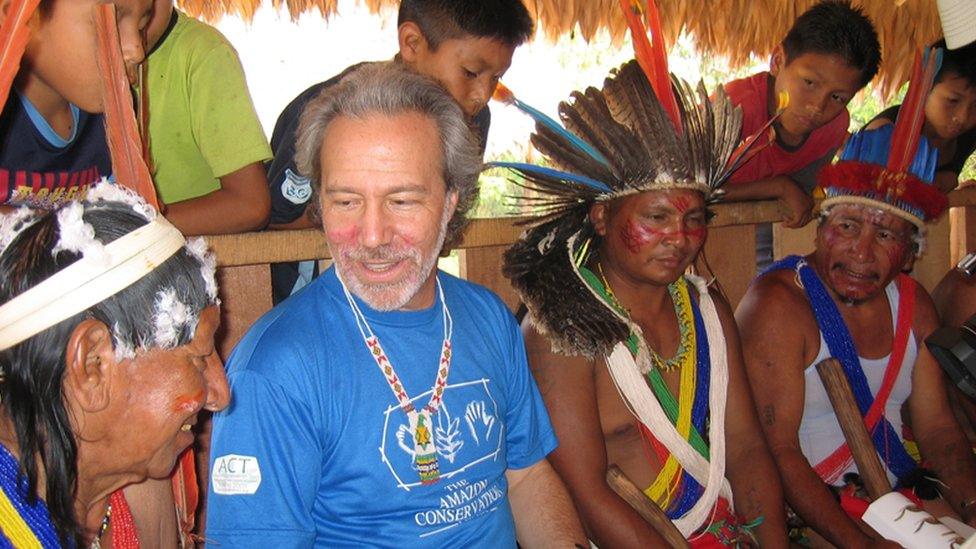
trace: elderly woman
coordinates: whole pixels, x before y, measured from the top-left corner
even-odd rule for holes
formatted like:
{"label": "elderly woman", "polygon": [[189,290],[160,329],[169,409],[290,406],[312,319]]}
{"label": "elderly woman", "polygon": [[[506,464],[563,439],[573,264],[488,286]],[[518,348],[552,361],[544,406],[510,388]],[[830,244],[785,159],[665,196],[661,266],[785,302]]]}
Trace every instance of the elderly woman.
{"label": "elderly woman", "polygon": [[0,218],[0,458],[0,547],[138,547],[132,520],[119,488],[147,478],[162,478],[170,473],[179,454],[193,442],[192,428],[201,409],[218,410],[228,405],[229,393],[221,362],[214,349],[214,334],[219,324],[213,262],[201,240],[187,241],[155,211],[120,189],[103,185],[91,191],[87,199],[44,214],[22,211]]}

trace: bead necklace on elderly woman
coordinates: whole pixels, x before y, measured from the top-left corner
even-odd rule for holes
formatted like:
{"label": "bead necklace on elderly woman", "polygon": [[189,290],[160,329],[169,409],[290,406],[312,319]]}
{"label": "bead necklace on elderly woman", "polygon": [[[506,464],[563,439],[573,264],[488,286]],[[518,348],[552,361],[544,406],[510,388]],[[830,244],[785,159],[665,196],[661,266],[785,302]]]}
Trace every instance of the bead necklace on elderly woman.
{"label": "bead necklace on elderly woman", "polygon": [[427,485],[436,483],[439,479],[440,475],[432,418],[441,405],[450,369],[451,353],[452,320],[447,306],[439,279],[436,279],[438,293],[442,306],[444,337],[435,381],[432,387],[429,401],[420,411],[416,409],[378,338],[373,332],[365,317],[340,276],[339,280],[352,311],[366,346],[383,375],[401,408],[407,416],[409,424],[409,431],[413,437],[414,464],[419,474],[421,483]]}
{"label": "bead necklace on elderly woman", "polygon": [[90,544],[89,549],[102,549],[102,540],[111,524],[112,530],[110,549],[140,549],[140,543],[132,514],[121,488],[110,495],[106,508],[106,512],[102,520],[97,534]]}

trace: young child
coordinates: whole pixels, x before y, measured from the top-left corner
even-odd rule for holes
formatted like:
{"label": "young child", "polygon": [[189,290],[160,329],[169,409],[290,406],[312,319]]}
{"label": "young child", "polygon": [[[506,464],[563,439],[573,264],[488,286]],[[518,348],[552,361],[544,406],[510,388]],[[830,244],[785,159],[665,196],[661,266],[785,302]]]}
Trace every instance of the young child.
{"label": "young child", "polygon": [[267,223],[270,201],[263,162],[271,157],[271,151],[250,97],[241,64],[233,47],[217,30],[174,9],[172,0],[156,0],[154,16],[146,34],[148,43],[146,92],[149,109],[149,140],[154,180],[169,221],[187,235],[226,233],[260,229]]}
{"label": "young child", "polygon": [[[964,165],[976,148],[976,43],[954,50],[947,50],[945,41],[941,40],[934,46],[944,50],[942,64],[925,104],[925,124],[921,133],[940,153],[934,182],[941,191],[948,192],[955,188]],[[866,127],[870,129],[893,123],[898,115],[900,105],[895,105],[881,112]]]}
{"label": "young child", "polygon": [[[437,81],[457,100],[479,134],[483,152],[490,121],[490,112],[487,105],[500,78],[509,68],[515,49],[530,38],[533,28],[531,17],[520,0],[402,0],[398,16],[398,35],[399,51],[395,58],[413,70]],[[351,66],[337,76],[309,88],[288,105],[278,119],[270,142],[274,155],[268,171],[272,202],[270,228],[275,229],[312,228],[320,225],[304,212],[312,193],[308,179],[297,171],[294,160],[295,133],[302,110],[308,101],[363,64]],[[272,265],[273,301],[279,302],[317,276],[317,264],[313,262]]]}
{"label": "young child", "polygon": [[[847,2],[829,0],[812,7],[798,18],[782,42],[773,52],[769,71],[727,83],[725,88],[732,101],[743,108],[743,135],[752,135],[777,112],[779,95],[786,91],[789,96],[788,106],[775,124],[776,138],[736,172],[725,187],[728,201],[778,198],[784,210],[784,226],[801,227],[811,220],[812,200],[809,196],[816,184],[816,175],[832,158],[846,137],[849,123],[847,104],[877,73],[880,60],[880,47],[874,27],[868,18]],[[757,226],[757,245],[760,265],[768,264],[771,259],[771,225]]]}
{"label": "young child", "polygon": [[[101,114],[103,109],[96,55],[96,38],[91,10],[98,0],[42,0],[30,23],[30,37],[12,90],[0,116],[0,210],[21,205],[50,209],[64,201],[83,197],[89,186],[112,171]],[[132,77],[144,57],[142,32],[152,16],[152,0],[113,0],[117,8],[120,40],[127,73]],[[8,14],[9,0],[1,0],[0,5],[0,21]]]}

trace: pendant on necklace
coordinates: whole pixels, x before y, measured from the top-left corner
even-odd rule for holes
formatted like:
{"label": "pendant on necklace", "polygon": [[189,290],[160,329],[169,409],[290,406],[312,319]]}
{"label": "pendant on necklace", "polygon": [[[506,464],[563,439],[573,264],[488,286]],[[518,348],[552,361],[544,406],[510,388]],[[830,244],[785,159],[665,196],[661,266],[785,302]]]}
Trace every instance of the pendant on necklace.
{"label": "pendant on necklace", "polygon": [[427,485],[436,483],[440,477],[439,467],[436,449],[433,438],[432,413],[425,407],[419,411],[414,410],[408,413],[408,417],[410,424],[410,431],[413,435],[414,441],[414,463],[419,474],[421,483]]}

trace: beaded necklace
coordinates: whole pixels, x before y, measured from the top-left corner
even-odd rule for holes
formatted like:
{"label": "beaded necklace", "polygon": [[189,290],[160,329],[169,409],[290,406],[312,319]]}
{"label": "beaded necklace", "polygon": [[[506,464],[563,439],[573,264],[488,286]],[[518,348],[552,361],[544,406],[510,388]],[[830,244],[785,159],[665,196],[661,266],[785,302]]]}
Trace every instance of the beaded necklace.
{"label": "beaded necklace", "polygon": [[100,549],[100,542],[107,528],[111,525],[111,549],[140,549],[140,543],[135,523],[129,506],[122,489],[118,489],[110,495],[105,517],[103,519],[98,536],[93,541],[91,547]]}
{"label": "beaded necklace", "polygon": [[[0,444],[0,545],[9,540],[13,547],[40,547],[44,549],[55,549],[63,547],[45,503],[39,497],[30,503],[28,482],[26,476],[22,474],[18,462],[4,446]],[[69,547],[73,547],[69,540]]]}
{"label": "beaded necklace", "polygon": [[[662,358],[655,350],[648,347],[652,364],[664,371],[668,372],[686,365],[693,364],[695,360],[693,323],[687,290],[687,285],[682,277],[668,285],[668,291],[672,301],[678,321],[679,331],[679,346],[675,356],[668,359]],[[629,310],[623,307],[615,295],[602,269],[602,263],[597,263],[597,267],[606,296],[611,304],[630,319]]]}
{"label": "beaded necklace", "polygon": [[359,307],[344,283],[341,276],[337,276],[352,311],[365,344],[409,421],[409,428],[414,440],[414,462],[419,474],[421,483],[427,485],[436,483],[440,477],[432,418],[441,405],[450,369],[451,359],[452,320],[445,300],[443,291],[439,278],[435,278],[439,297],[441,301],[444,330],[444,336],[437,374],[428,403],[419,412],[415,407],[387,355]]}
{"label": "beaded necklace", "polygon": [[89,549],[101,549],[101,540],[104,536],[107,530],[111,520],[112,510],[112,504],[111,501],[106,504],[106,511],[103,517],[97,533],[95,537],[89,545]]}
{"label": "beaded necklace", "polygon": [[[686,274],[687,281],[695,283],[700,299],[699,304],[704,327],[704,337],[698,341],[708,340],[709,360],[700,379],[709,379],[707,410],[710,440],[707,458],[697,451],[687,439],[678,432],[673,420],[669,419],[656,395],[648,389],[647,378],[641,373],[656,369],[651,364],[640,326],[630,323],[631,337],[627,344],[618,343],[605,359],[614,383],[631,412],[678,461],[682,467],[702,488],[701,494],[682,493],[682,498],[687,497],[695,502],[688,511],[673,521],[685,537],[690,536],[708,521],[720,496],[732,501],[731,487],[725,477],[725,411],[727,400],[728,377],[726,344],[720,318],[703,279]],[[636,351],[628,344],[632,339],[637,341]]]}
{"label": "beaded necklace", "polygon": [[[709,408],[710,370],[711,360],[707,338],[697,339],[696,333],[706,334],[706,328],[700,312],[690,296],[686,279],[682,277],[668,286],[679,322],[684,319],[695,327],[683,330],[682,338],[688,351],[680,365],[679,398],[675,399],[662,376],[660,367],[650,367],[637,360],[646,381],[665,414],[678,433],[705,460],[709,460],[709,448],[701,434],[704,430]],[[662,444],[642,421],[637,421],[643,436],[653,444],[662,467],[651,486],[644,490],[645,495],[654,501],[673,519],[686,515],[702,496],[703,488],[682,466],[680,460]],[[579,267],[580,276],[609,304],[628,317],[627,311],[617,300],[598,263],[599,278],[585,267]],[[651,351],[636,328],[631,331],[627,344],[633,357],[640,355],[641,348]]]}

